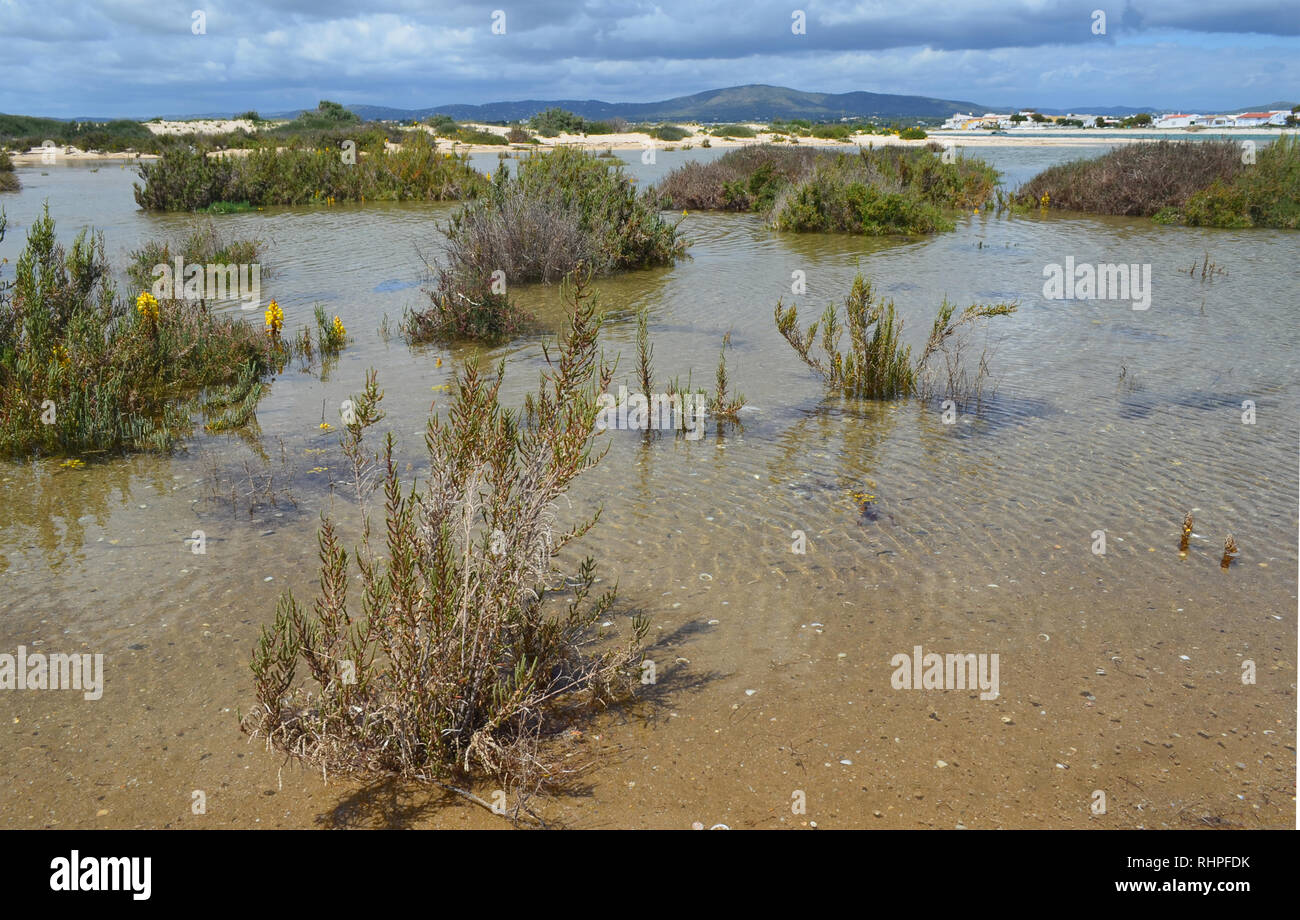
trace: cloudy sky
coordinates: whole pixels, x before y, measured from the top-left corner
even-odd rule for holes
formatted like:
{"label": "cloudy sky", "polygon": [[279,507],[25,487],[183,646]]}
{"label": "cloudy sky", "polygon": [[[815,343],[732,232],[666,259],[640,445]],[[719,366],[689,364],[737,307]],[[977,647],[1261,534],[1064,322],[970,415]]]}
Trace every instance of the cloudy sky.
{"label": "cloudy sky", "polygon": [[[1294,0],[1127,0],[1121,5],[1098,0],[920,0],[786,0],[613,0],[446,3],[429,0],[91,0],[0,0],[0,112],[70,117],[180,115],[255,109],[266,113],[314,106],[319,99],[414,108],[440,104],[563,98],[650,101],[738,84],[766,83],[824,92],[866,91],[924,95],[1001,106],[1057,108],[1126,105],[1205,111],[1300,98],[1300,15]],[[794,34],[795,10],[805,14],[805,34]],[[195,10],[203,12],[205,34],[196,34]]]}

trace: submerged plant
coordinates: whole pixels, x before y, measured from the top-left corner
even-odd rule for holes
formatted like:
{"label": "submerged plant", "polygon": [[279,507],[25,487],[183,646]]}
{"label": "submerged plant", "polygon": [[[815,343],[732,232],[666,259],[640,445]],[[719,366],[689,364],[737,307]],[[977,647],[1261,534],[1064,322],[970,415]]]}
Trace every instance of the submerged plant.
{"label": "submerged plant", "polygon": [[1193,514],[1190,510],[1185,516],[1182,525],[1180,542],[1179,547],[1181,553],[1187,554],[1189,546],[1189,540],[1193,532],[1194,526]]}
{"label": "submerged plant", "polygon": [[[523,415],[499,405],[503,366],[491,377],[472,362],[457,373],[447,418],[430,417],[426,434],[431,470],[423,487],[402,486],[390,433],[377,454],[363,444],[364,432],[383,417],[378,408],[382,394],[371,371],[343,441],[365,520],[362,541],[354,555],[359,573],[360,605],[349,599],[350,557],[328,517],[320,528],[321,593],[308,611],[290,591],[281,596],[273,622],[264,628],[251,662],[258,705],[243,719],[243,728],[269,745],[333,772],[389,774],[445,785],[458,777],[493,777],[521,795],[559,786],[574,768],[547,747],[566,719],[627,691],[626,671],[638,661],[648,623],[634,618],[625,643],[593,648],[616,597],[613,589],[594,597],[595,562],[586,558],[568,588],[552,562],[568,543],[586,533],[599,514],[564,528],[558,503],[574,479],[600,460],[593,447],[597,392],[607,387],[612,371],[597,354],[598,313],[581,277],[566,290],[574,307],[568,327]],[[371,543],[370,495],[383,491],[384,553]],[[570,594],[567,603],[555,603],[556,594]]]}
{"label": "submerged plant", "polygon": [[739,412],[745,405],[744,395],[738,392],[733,395],[729,392],[729,381],[725,353],[730,344],[730,331],[724,336],[715,378],[716,389],[708,405],[707,412],[716,418],[733,422],[737,421]]}
{"label": "submerged plant", "polygon": [[1239,548],[1233,536],[1230,533],[1225,540],[1223,554],[1221,560],[1221,568],[1226,571],[1239,553]]}

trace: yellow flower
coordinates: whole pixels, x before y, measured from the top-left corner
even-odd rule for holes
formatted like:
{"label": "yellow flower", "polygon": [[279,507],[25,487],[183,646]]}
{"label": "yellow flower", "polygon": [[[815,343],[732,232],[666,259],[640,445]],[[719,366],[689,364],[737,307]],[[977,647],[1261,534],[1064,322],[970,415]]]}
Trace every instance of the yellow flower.
{"label": "yellow flower", "polygon": [[70,366],[70,358],[65,348],[58,344],[53,345],[53,357],[62,367],[66,368]]}
{"label": "yellow flower", "polygon": [[334,339],[341,341],[346,337],[346,329],[338,316],[333,316],[333,321],[331,333]]}
{"label": "yellow flower", "polygon": [[151,323],[157,322],[159,315],[159,304],[156,298],[150,293],[146,291],[141,293],[137,298],[137,309],[140,315],[147,321]]}
{"label": "yellow flower", "polygon": [[265,313],[265,322],[272,336],[278,336],[282,329],[284,321],[284,314],[282,309],[274,299],[272,298]]}
{"label": "yellow flower", "polygon": [[332,429],[331,423],[323,422],[319,425],[319,429],[323,431],[328,431]]}
{"label": "yellow flower", "polygon": [[441,357],[437,357],[436,360],[435,366],[437,367],[441,367],[443,362],[442,361]]}
{"label": "yellow flower", "polygon": [[79,459],[71,458],[64,461],[60,464],[61,467],[69,469],[78,469],[84,467],[84,461]]}

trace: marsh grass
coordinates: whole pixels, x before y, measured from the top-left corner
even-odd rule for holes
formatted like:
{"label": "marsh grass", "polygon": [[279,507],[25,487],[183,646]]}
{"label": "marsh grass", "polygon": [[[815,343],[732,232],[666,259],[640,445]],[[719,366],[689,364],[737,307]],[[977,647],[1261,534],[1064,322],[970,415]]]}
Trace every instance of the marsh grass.
{"label": "marsh grass", "polygon": [[[774,311],[777,328],[802,360],[822,377],[829,388],[846,396],[885,400],[911,396],[950,398],[964,405],[979,405],[988,368],[983,358],[973,374],[963,367],[959,347],[970,328],[980,320],[1014,313],[1017,304],[971,305],[957,315],[955,306],[945,299],[935,319],[920,358],[913,362],[911,347],[902,341],[903,321],[898,316],[893,301],[875,296],[871,283],[858,274],[844,303],[845,321],[841,322],[835,304],[828,305],[820,319],[801,332],[794,303],[787,310],[779,300]],[[939,374],[930,362],[942,355],[946,363]],[[846,330],[849,335],[848,349],[841,351],[840,343]]]}
{"label": "marsh grass", "polygon": [[134,290],[151,290],[157,277],[153,271],[157,265],[166,265],[171,268],[176,258],[180,257],[186,265],[234,264],[239,265],[256,264],[260,266],[260,279],[270,277],[270,270],[264,259],[267,244],[261,238],[239,238],[224,232],[209,218],[195,224],[185,235],[163,240],[152,240],[129,254],[126,276]]}
{"label": "marsh grass", "polygon": [[381,137],[377,149],[356,148],[356,163],[345,163],[339,149],[260,148],[244,156],[210,155],[205,149],[170,148],[154,163],[141,163],[136,167],[145,184],[135,186],[136,203],[145,210],[198,211],[229,203],[242,203],[253,206],[285,205],[368,200],[401,201],[409,200],[438,201],[471,198],[485,190],[487,179],[469,166],[467,157],[438,152],[434,143],[421,132],[411,132],[400,150],[384,151]]}
{"label": "marsh grass", "polygon": [[269,336],[241,320],[212,313],[203,301],[167,300],[133,304],[117,297],[101,234],[83,230],[68,249],[58,242],[48,208],[32,224],[11,285],[0,291],[0,454],[8,456],[59,455],[126,450],[165,450],[192,427],[191,414],[200,413],[216,428],[228,429],[248,421],[265,379],[282,365],[285,354]]}
{"label": "marsh grass", "polygon": [[[574,479],[601,459],[592,448],[598,393],[607,387],[612,371],[597,354],[599,315],[581,277],[565,290],[573,306],[570,325],[554,350],[546,350],[547,371],[521,414],[499,405],[503,366],[490,376],[471,363],[456,373],[453,404],[444,418],[430,417],[426,433],[431,473],[423,486],[403,486],[395,459],[392,433],[374,454],[364,443],[365,431],[382,419],[378,383],[372,370],[343,443],[365,519],[360,546],[350,555],[328,517],[320,528],[321,591],[308,611],[291,591],[284,594],[252,657],[257,706],[241,720],[243,729],[275,748],[333,773],[387,774],[445,785],[460,778],[494,778],[524,802],[537,791],[561,787],[576,769],[549,744],[566,723],[629,692],[627,672],[639,659],[648,624],[637,617],[622,644],[601,643],[598,625],[615,604],[614,590],[593,597],[596,564],[588,557],[567,589],[551,560],[595,523],[597,515],[567,526],[560,523],[560,501]],[[382,551],[372,539],[371,495],[383,495]],[[348,598],[355,581],[361,603]],[[551,602],[557,594],[568,594],[568,603]],[[350,574],[354,557],[360,579]]]}

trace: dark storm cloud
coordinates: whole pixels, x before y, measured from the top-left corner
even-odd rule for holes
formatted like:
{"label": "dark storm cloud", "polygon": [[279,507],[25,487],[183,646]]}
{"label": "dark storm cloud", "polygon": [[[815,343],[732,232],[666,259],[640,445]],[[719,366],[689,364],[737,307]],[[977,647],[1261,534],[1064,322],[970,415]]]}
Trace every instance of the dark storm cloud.
{"label": "dark storm cloud", "polygon": [[[1034,98],[1040,105],[1246,102],[1297,95],[1300,18],[1280,2],[1053,2],[879,2],[643,0],[435,3],[424,0],[381,0],[361,6],[336,0],[165,0],[161,2],[0,0],[0,29],[6,52],[0,71],[0,111],[70,115],[191,113],[256,108],[271,111],[311,105],[320,97],[405,107],[530,97],[647,100],[747,82],[777,83],[810,90],[899,92],[1001,102]],[[194,9],[206,13],[206,35],[190,32]],[[791,32],[794,10],[806,12],[806,35]],[[494,10],[505,11],[506,34],[491,32]],[[1106,13],[1105,35],[1093,33],[1095,9]]]}

